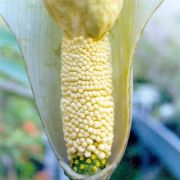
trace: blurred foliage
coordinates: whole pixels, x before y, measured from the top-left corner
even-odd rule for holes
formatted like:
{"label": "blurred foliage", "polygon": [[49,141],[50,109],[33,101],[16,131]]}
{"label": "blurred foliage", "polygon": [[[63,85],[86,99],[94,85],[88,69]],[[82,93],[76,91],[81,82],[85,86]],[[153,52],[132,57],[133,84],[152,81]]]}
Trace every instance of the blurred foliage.
{"label": "blurred foliage", "polygon": [[[0,91],[0,179],[5,179],[10,172],[14,171],[14,178],[23,179],[34,179],[37,171],[43,166],[43,162],[44,148],[41,135],[41,125],[37,111],[33,102],[19,97],[13,96],[4,91]],[[25,71],[25,67],[22,58],[21,54],[14,37],[1,22],[0,35],[0,82],[2,79],[11,80],[17,84],[29,87],[28,79]]]}
{"label": "blurred foliage", "polygon": [[176,112],[180,114],[180,80],[179,76],[180,72],[180,41],[179,34],[180,24],[179,22],[180,18],[180,14],[179,1],[175,0],[173,2],[169,1],[165,1],[161,8],[151,20],[150,24],[145,30],[144,34],[137,52],[136,59],[136,63],[134,64],[135,74],[135,79],[143,81],[148,81],[152,83],[157,85],[164,91],[168,92],[173,100],[176,107]]}
{"label": "blurred foliage", "polygon": [[0,35],[0,79],[2,78],[6,78],[14,81],[18,83],[25,84],[23,85],[29,86],[27,75],[26,75],[24,63],[18,46],[14,37],[13,34],[10,33],[5,25],[1,22]]}
{"label": "blurred foliage", "polygon": [[[152,113],[157,119],[162,121],[165,125],[173,131],[180,136],[180,120],[179,122],[180,114],[180,50],[179,52],[180,46],[179,30],[180,28],[180,10],[179,1],[175,0],[172,2],[167,0],[163,4],[158,11],[151,20],[146,29],[137,50],[136,56],[136,60],[134,64],[134,74],[135,88],[137,83],[150,83],[154,86],[158,87],[160,94],[160,101],[154,107]],[[170,104],[172,107],[174,112],[173,116],[166,119],[162,118],[160,112],[164,104]]]}
{"label": "blurred foliage", "polygon": [[160,180],[176,180],[168,171],[159,161],[156,157],[143,147],[141,143],[138,140],[135,134],[134,134],[132,130],[129,139],[127,148],[125,154],[122,159],[121,163],[120,163],[111,177],[110,180]]}

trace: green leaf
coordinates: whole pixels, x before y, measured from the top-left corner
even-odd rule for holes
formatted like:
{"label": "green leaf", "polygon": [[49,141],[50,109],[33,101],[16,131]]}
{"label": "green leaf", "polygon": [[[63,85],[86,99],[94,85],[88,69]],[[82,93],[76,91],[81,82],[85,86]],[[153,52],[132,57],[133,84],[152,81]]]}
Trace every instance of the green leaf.
{"label": "green leaf", "polygon": [[0,74],[1,74],[5,75],[14,80],[23,84],[27,86],[29,85],[27,75],[23,68],[21,66],[9,59],[3,59],[5,58],[1,59],[0,57]]}
{"label": "green leaf", "polygon": [[[85,176],[74,173],[70,168],[67,161],[65,144],[63,138],[62,124],[60,112],[60,54],[59,49],[61,42],[62,33],[47,14],[42,0],[0,0],[0,13],[4,18],[18,41],[23,54],[32,88],[38,109],[46,131],[54,150],[60,162],[67,174],[73,178],[80,179],[84,179]],[[115,137],[112,149],[112,154],[109,166],[91,177],[91,179],[104,179],[111,175],[112,171],[116,167],[124,152],[127,143],[131,122],[131,106],[132,76],[132,58],[134,54],[137,43],[144,27],[150,17],[163,0],[124,0],[124,4],[123,9],[111,33],[112,52],[113,60],[113,76],[115,107],[115,128],[114,133]]]}
{"label": "green leaf", "polygon": [[18,50],[16,43],[15,42],[14,36],[13,38],[12,34],[9,34],[11,33],[6,30],[7,29],[0,28],[0,48],[1,48],[7,44],[14,50],[16,50],[16,52],[19,52],[19,48]]}

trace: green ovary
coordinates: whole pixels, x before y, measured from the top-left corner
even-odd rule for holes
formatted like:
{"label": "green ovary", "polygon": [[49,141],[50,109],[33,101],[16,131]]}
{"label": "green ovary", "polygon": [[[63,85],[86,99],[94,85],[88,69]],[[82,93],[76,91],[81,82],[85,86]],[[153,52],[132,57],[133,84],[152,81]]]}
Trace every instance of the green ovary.
{"label": "green ovary", "polygon": [[61,53],[62,55],[61,84],[61,94],[62,92],[61,106],[63,125],[64,138],[66,143],[68,158],[74,171],[80,174],[92,174],[100,169],[104,168],[107,164],[107,160],[111,154],[111,148],[113,140],[114,109],[112,93],[112,76],[111,53],[111,47],[107,36],[106,36],[100,40],[95,40],[91,38],[85,38],[81,36],[69,39],[69,37],[65,36],[62,43]]}

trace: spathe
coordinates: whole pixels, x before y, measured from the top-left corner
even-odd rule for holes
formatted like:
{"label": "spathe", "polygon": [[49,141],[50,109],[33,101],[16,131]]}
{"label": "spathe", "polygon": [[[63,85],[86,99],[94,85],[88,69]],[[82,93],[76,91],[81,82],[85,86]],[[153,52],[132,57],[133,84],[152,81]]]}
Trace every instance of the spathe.
{"label": "spathe", "polygon": [[52,146],[60,163],[70,177],[74,179],[103,179],[109,177],[121,159],[126,147],[131,124],[131,112],[132,70],[132,60],[137,43],[144,27],[153,13],[162,2],[164,0],[124,0],[124,5],[120,15],[110,34],[110,37],[112,46],[113,68],[113,78],[115,106],[115,123],[114,134],[115,136],[112,148],[112,155],[110,159],[110,165],[100,172],[88,178],[82,175],[79,175],[75,173],[69,168],[66,153],[65,143],[63,138],[62,123],[60,120],[60,56],[59,52],[62,34],[56,25],[48,15],[45,8],[42,0],[0,0],[0,13],[14,34],[22,51],[27,69],[29,78],[37,106],[45,129]]}

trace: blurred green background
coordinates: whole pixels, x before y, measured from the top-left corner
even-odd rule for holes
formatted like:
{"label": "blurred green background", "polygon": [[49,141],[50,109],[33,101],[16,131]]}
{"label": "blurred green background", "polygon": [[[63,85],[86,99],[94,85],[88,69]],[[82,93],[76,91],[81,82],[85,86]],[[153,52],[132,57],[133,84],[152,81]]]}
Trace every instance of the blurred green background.
{"label": "blurred green background", "polygon": [[42,127],[34,102],[31,97],[31,93],[29,84],[23,60],[21,54],[14,37],[5,25],[1,19],[0,34],[0,179],[28,179],[32,179],[37,175],[38,171],[38,167],[35,162],[36,161],[40,164],[42,163],[44,154],[44,144],[43,146],[41,131]]}
{"label": "blurred green background", "polygon": [[[50,179],[46,165],[46,149],[47,143],[44,139],[44,134],[35,104],[33,100],[22,56],[15,39],[2,20],[0,20],[0,180],[6,179],[11,180],[18,179],[23,180],[34,179],[43,180]],[[170,1],[167,0],[160,9],[158,13],[156,13],[147,27],[140,43],[136,54],[136,58],[134,66],[134,87],[135,95],[134,99],[139,102],[144,106],[148,108],[152,116],[162,123],[178,137],[180,137],[180,47],[180,8],[178,0]],[[172,173],[168,169],[157,157],[142,146],[134,132],[132,130],[128,147],[121,163],[110,179],[115,180],[138,180],[143,179],[167,180],[176,179]],[[143,158],[142,154],[148,153],[149,161],[145,171],[143,168]],[[149,98],[143,98],[144,92]],[[58,178],[62,179],[59,175]]]}

